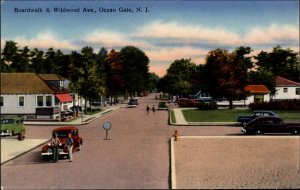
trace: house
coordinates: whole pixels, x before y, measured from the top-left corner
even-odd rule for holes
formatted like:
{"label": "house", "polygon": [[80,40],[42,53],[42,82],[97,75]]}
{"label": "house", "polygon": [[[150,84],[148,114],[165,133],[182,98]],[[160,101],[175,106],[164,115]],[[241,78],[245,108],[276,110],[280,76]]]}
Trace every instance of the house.
{"label": "house", "polygon": [[249,95],[245,100],[245,105],[249,105],[250,103],[265,102],[269,102],[270,100],[270,90],[264,85],[248,85],[243,89],[249,93]]}
{"label": "house", "polygon": [[207,101],[213,100],[212,99],[212,98],[208,92],[205,92],[201,90],[200,90],[194,95],[189,95],[189,98],[192,99],[204,101],[208,100]]}
{"label": "house", "polygon": [[271,97],[273,101],[289,100],[296,99],[300,99],[300,83],[295,82],[284,78],[279,76],[277,76],[275,80],[276,91],[275,95]]}
{"label": "house", "polygon": [[73,104],[74,99],[71,94],[70,91],[64,88],[64,78],[58,75],[54,74],[46,74],[24,73],[1,73],[1,97],[0,101],[1,111],[1,115],[21,115],[28,119],[57,119],[61,117],[63,113],[67,112]]}

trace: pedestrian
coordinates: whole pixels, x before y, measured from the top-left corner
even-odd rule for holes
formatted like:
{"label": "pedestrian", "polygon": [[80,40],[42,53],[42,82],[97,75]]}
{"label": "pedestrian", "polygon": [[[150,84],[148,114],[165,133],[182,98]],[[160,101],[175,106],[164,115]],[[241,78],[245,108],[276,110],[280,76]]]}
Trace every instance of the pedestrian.
{"label": "pedestrian", "polygon": [[147,110],[147,115],[149,115],[150,108],[148,104],[147,103],[146,112]]}
{"label": "pedestrian", "polygon": [[51,140],[51,145],[53,154],[53,158],[52,160],[53,162],[57,162],[58,161],[59,153],[59,147],[61,144],[59,139],[57,133],[53,133]]}
{"label": "pedestrian", "polygon": [[72,162],[72,156],[73,144],[73,140],[71,136],[71,133],[68,133],[68,137],[66,141],[66,145],[68,150],[69,162]]}
{"label": "pedestrian", "polygon": [[153,105],[152,107],[153,115],[155,115],[155,106]]}

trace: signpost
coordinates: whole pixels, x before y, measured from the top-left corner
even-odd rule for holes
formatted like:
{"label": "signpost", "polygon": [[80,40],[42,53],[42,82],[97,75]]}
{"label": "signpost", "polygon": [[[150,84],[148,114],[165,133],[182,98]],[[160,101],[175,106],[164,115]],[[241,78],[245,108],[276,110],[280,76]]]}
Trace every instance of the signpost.
{"label": "signpost", "polygon": [[112,129],[111,128],[111,123],[109,122],[105,122],[103,125],[103,127],[106,131],[106,136],[104,140],[111,140],[107,138],[108,136],[108,130]]}

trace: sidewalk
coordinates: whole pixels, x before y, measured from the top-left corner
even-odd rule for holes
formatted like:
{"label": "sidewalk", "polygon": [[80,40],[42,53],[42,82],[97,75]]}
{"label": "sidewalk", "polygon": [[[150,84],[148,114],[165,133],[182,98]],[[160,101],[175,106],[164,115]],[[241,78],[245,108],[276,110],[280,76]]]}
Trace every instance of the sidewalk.
{"label": "sidewalk", "polygon": [[176,123],[173,123],[171,119],[171,117],[169,117],[170,124],[173,125],[178,125],[195,126],[231,126],[236,125],[236,122],[187,122],[184,117],[181,110],[183,109],[181,108],[174,108],[169,111],[172,111],[173,109],[175,115]]}
{"label": "sidewalk", "polygon": [[60,126],[67,125],[83,125],[87,124],[96,119],[100,117],[105,114],[118,109],[122,107],[119,105],[117,106],[111,106],[100,112],[92,115],[83,115],[83,117],[79,117],[73,120],[66,122],[50,122],[32,121],[24,121],[24,124],[27,125],[56,125]]}

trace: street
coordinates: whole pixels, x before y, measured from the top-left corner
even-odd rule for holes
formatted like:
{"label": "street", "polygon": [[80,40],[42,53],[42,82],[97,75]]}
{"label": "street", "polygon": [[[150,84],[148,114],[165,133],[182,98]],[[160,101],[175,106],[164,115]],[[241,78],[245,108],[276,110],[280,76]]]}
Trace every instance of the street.
{"label": "street", "polygon": [[[170,188],[170,154],[169,141],[177,128],[179,135],[190,136],[212,136],[235,135],[240,135],[240,127],[204,126],[172,126],[168,125],[168,112],[164,110],[156,111],[154,115],[151,111],[148,116],[146,110],[147,103],[150,107],[153,105],[157,106],[159,101],[154,99],[154,94],[139,99],[139,105],[135,108],[121,108],[109,113],[86,125],[77,126],[83,139],[83,145],[82,150],[73,154],[73,162],[68,162],[68,159],[62,159],[57,163],[53,163],[43,160],[40,155],[41,146],[1,166],[1,184],[4,189],[108,189],[165,189]],[[27,126],[27,138],[36,139],[50,138],[52,130],[58,126]],[[108,138],[111,140],[104,140],[106,134],[102,126],[105,121],[111,122],[112,127],[108,132]]]}

